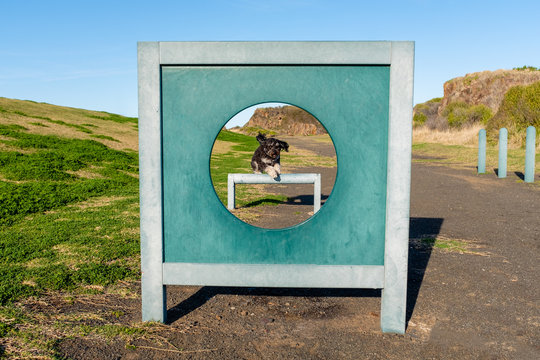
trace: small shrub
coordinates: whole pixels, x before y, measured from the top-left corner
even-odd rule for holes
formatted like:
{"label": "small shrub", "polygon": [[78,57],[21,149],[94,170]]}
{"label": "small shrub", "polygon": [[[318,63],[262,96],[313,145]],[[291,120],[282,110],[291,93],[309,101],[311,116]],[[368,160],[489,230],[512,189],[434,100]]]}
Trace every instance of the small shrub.
{"label": "small shrub", "polygon": [[540,71],[540,69],[532,66],[521,66],[523,67],[519,67],[513,68],[513,70],[524,71]]}
{"label": "small shrub", "polygon": [[439,128],[439,124],[436,124],[439,117],[438,115],[438,111],[442,98],[435,98],[423,103],[415,105],[413,115],[413,126],[420,126],[425,125],[432,129]]}
{"label": "small shrub", "polygon": [[486,106],[482,104],[476,105],[472,105],[462,102],[455,102],[447,105],[444,109],[442,115],[447,119],[448,125],[452,128],[459,128],[477,123],[486,124],[493,115],[491,110]]}
{"label": "small shrub", "polygon": [[504,127],[508,128],[509,136],[516,139],[517,143],[523,143],[526,135],[526,128],[530,126],[535,126],[538,132],[540,129],[540,81],[527,86],[516,86],[509,89],[506,93],[496,115],[488,122],[487,131],[493,133],[497,133],[500,128]]}
{"label": "small shrub", "polygon": [[427,116],[423,113],[421,113],[419,112],[415,114],[413,118],[413,125],[416,126],[420,126],[424,124],[427,120]]}

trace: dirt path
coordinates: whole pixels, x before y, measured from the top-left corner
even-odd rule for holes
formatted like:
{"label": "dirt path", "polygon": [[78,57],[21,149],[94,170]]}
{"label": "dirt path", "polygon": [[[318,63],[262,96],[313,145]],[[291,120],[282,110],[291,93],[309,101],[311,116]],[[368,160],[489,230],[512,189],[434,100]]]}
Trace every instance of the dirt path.
{"label": "dirt path", "polygon": [[[540,227],[540,188],[536,185],[528,185],[511,178],[500,180],[493,175],[476,176],[473,169],[454,169],[447,167],[413,163],[411,203],[411,217],[408,295],[408,328],[404,336],[380,333],[380,291],[359,290],[234,288],[212,287],[168,287],[168,314],[170,325],[155,326],[150,334],[130,340],[75,336],[59,342],[59,354],[76,359],[408,359],[540,359],[540,293],[538,284]],[[93,302],[104,306],[86,306],[59,301],[48,310],[67,313],[85,310],[93,314],[109,314],[114,305],[125,313],[117,319],[109,316],[108,322],[130,325],[140,322],[140,298],[127,299],[112,295]],[[434,247],[432,243],[419,240],[426,237],[439,237],[440,243]],[[82,317],[81,323],[97,321]],[[450,249],[440,248],[444,244],[451,245]],[[38,304],[54,302],[46,299]]]}

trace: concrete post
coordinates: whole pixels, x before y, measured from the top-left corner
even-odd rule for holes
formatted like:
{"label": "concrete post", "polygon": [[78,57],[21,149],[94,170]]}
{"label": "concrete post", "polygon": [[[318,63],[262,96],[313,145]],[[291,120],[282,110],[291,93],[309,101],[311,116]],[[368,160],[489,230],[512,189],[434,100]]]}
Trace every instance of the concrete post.
{"label": "concrete post", "polygon": [[501,128],[499,132],[499,149],[498,172],[498,178],[506,178],[507,174],[507,146],[508,132],[506,128]]}
{"label": "concrete post", "polygon": [[479,132],[478,163],[478,174],[482,174],[486,172],[486,130],[482,128]]}
{"label": "concrete post", "polygon": [[534,182],[535,164],[535,159],[536,137],[536,132],[535,127],[531,126],[527,127],[526,142],[525,166],[525,170],[524,181],[526,182]]}

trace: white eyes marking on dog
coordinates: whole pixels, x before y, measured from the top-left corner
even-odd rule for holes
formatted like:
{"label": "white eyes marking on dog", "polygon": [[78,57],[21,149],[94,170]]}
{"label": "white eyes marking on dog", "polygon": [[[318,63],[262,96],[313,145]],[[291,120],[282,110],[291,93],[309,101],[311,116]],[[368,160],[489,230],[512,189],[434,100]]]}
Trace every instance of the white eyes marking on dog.
{"label": "white eyes marking on dog", "polygon": [[[312,114],[294,105],[283,103],[261,103],[240,111],[228,121],[217,135],[210,156],[210,174],[216,194],[226,209],[239,219],[253,226],[273,229],[290,227],[308,220],[320,206],[324,205],[331,193],[337,173],[337,158],[332,140],[325,128]],[[320,190],[312,183],[296,183],[290,179],[310,178],[299,174],[312,174],[321,177]],[[235,184],[228,184],[229,174],[257,174],[255,178]],[[321,194],[318,201],[317,190]]]}

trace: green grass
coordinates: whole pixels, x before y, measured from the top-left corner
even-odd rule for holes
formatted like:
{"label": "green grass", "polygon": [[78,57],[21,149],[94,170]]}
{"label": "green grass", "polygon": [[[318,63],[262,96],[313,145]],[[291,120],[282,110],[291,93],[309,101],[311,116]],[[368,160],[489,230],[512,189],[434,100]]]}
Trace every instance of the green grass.
{"label": "green grass", "polygon": [[[72,290],[89,285],[110,285],[121,279],[134,279],[138,277],[139,236],[138,231],[138,181],[135,175],[139,172],[137,153],[117,151],[95,141],[72,139],[32,134],[25,131],[24,127],[13,125],[0,125],[1,142],[7,145],[10,151],[0,151],[0,231],[0,304],[8,304],[23,297],[34,295],[50,290]],[[71,205],[82,202],[100,197],[99,206],[80,207]],[[94,176],[78,176],[80,172]]]}
{"label": "green grass", "polygon": [[441,250],[449,252],[454,252],[462,254],[482,255],[486,255],[486,253],[482,251],[483,246],[474,242],[461,239],[455,239],[443,237],[439,236],[440,237],[430,237],[418,239],[412,239],[411,241],[418,246],[425,248],[432,248]]}
{"label": "green grass", "polygon": [[450,251],[465,252],[468,250],[466,244],[462,241],[449,239],[431,238],[424,238],[420,240],[425,244],[431,247]]}
{"label": "green grass", "polygon": [[96,207],[83,208],[66,206],[53,212],[37,214],[7,226],[0,227],[0,236],[3,240],[0,247],[0,304],[6,304],[25,296],[36,295],[46,290],[74,290],[78,287],[86,285],[96,285],[107,286],[124,279],[136,279],[138,274],[139,239],[138,228],[138,198],[132,196],[116,200],[109,204]]}
{"label": "green grass", "polygon": [[79,327],[79,335],[84,336],[91,334],[101,335],[108,338],[140,336],[145,334],[147,330],[143,328],[130,326],[126,326],[114,324],[107,324],[105,325],[92,326],[88,325],[83,325]]}
{"label": "green grass", "polygon": [[[472,167],[477,166],[478,152],[477,147],[457,145],[447,145],[432,143],[415,143],[412,147],[413,153],[421,155],[432,156],[434,159],[420,159],[414,161],[421,162],[425,162],[460,165],[468,166]],[[524,149],[508,149],[507,168],[507,172],[524,172],[525,156]],[[487,169],[495,169],[498,165],[498,147],[493,145],[488,145],[486,151],[486,165]],[[540,168],[540,153],[537,153],[535,158],[536,162],[536,169]]]}
{"label": "green grass", "polygon": [[104,116],[92,115],[86,115],[90,118],[98,119],[116,122],[119,123],[131,123],[135,124],[139,123],[137,118],[127,117],[115,114],[108,113],[106,112],[101,112],[106,115]]}
{"label": "green grass", "polygon": [[276,135],[277,133],[274,131],[265,129],[258,127],[243,127],[242,130],[245,134],[255,136],[259,133],[270,136],[272,135]]}

